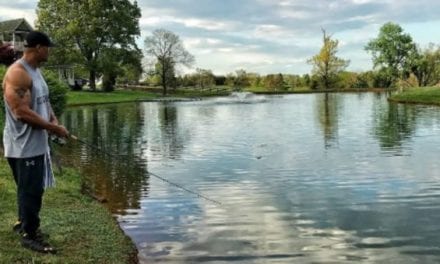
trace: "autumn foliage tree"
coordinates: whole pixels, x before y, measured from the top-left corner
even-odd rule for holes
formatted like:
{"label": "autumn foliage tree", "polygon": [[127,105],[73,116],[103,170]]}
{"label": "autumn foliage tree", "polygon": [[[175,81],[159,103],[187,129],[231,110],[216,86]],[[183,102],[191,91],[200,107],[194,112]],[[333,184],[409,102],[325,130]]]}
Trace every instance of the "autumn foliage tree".
{"label": "autumn foliage tree", "polygon": [[349,61],[340,58],[336,56],[338,49],[338,40],[332,39],[331,35],[327,35],[325,30],[322,28],[323,36],[323,45],[319,53],[311,58],[311,59],[307,62],[313,66],[312,73],[317,76],[321,83],[324,88],[327,89],[331,88],[335,83],[340,72],[346,69],[349,64]]}

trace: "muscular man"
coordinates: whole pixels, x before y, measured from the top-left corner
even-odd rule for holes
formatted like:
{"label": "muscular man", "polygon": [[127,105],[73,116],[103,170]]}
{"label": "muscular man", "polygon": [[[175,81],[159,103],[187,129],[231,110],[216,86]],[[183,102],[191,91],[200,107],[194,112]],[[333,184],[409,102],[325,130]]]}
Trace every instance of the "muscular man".
{"label": "muscular man", "polygon": [[23,57],[10,66],[4,77],[3,86],[6,116],[3,140],[5,155],[11,168],[17,187],[18,215],[18,221],[14,226],[14,230],[21,232],[21,246],[43,253],[55,253],[55,249],[45,242],[40,230],[40,220],[39,216],[45,184],[45,178],[48,174],[49,156],[48,133],[54,134],[60,137],[67,137],[69,133],[64,126],[59,125],[58,121],[52,109],[49,99],[49,92],[48,87],[39,69],[40,65],[48,60],[49,49],[53,44],[48,36],[42,32],[32,31],[26,37],[25,49]]}

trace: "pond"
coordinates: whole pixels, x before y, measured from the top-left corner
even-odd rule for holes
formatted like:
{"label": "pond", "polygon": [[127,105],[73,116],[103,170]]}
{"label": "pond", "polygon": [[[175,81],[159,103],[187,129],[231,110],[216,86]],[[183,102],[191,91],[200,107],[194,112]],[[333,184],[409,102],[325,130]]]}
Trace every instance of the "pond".
{"label": "pond", "polygon": [[94,149],[78,142],[71,142],[60,150],[64,160],[86,174],[85,185],[99,196],[108,200],[107,205],[125,232],[138,246],[140,263],[438,263],[440,259],[440,161],[440,107],[388,104],[385,94],[368,93],[348,94],[312,94],[273,96],[239,95],[188,102],[155,102],[120,104],[71,108],[62,116],[62,121],[73,134],[100,149]]}

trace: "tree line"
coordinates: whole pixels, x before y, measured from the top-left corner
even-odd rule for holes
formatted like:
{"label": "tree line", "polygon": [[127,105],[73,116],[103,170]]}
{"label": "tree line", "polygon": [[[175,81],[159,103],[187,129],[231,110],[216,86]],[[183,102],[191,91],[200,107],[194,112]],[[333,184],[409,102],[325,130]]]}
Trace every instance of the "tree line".
{"label": "tree line", "polygon": [[[197,68],[195,73],[179,76],[174,75],[176,62],[163,66],[158,59],[155,70],[151,71],[143,83],[152,86],[161,86],[165,89],[167,82],[171,88],[184,87],[194,87],[203,89],[220,85],[225,85],[237,90],[248,88],[276,91],[292,91],[302,89],[325,89],[384,88],[408,86],[432,86],[440,83],[440,46],[431,44],[425,49],[420,48],[412,39],[410,35],[404,32],[400,25],[389,22],[380,27],[378,36],[368,42],[365,46],[365,50],[371,54],[374,66],[372,70],[361,72],[351,72],[346,70],[350,62],[337,56],[339,42],[322,29],[323,37],[323,43],[319,52],[307,61],[312,67],[311,74],[298,75],[292,74],[275,74],[261,75],[257,73],[249,73],[241,69],[223,76],[215,76],[211,70]],[[154,32],[152,37],[148,37],[145,42],[146,46],[153,50],[155,46],[159,47],[172,46],[179,42],[178,37],[170,32],[162,29]],[[173,35],[173,39],[157,38],[157,33]],[[159,70],[168,67],[173,74],[167,75],[161,74]],[[169,56],[169,61],[179,62],[178,56],[174,57],[172,51]],[[147,49],[147,54],[154,55],[159,58],[156,52]],[[193,57],[185,61],[186,65],[191,64]],[[179,50],[183,49],[180,43]],[[184,50],[180,53],[186,54]],[[163,52],[161,56],[166,56]]]}

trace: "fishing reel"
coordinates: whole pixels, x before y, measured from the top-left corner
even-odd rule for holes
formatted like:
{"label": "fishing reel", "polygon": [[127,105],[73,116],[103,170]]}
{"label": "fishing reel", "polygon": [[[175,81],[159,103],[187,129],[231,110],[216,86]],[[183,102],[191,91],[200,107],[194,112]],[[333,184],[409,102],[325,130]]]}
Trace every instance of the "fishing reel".
{"label": "fishing reel", "polygon": [[66,139],[52,134],[52,135],[49,136],[50,140],[54,143],[58,145],[63,146],[67,143]]}

